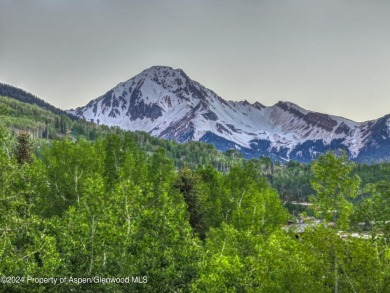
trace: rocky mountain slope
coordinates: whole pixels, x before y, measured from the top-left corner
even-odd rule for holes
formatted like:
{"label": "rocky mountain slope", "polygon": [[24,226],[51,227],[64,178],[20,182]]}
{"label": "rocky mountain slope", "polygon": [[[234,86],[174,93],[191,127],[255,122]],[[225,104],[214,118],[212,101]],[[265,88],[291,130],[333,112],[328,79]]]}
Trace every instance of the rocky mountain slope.
{"label": "rocky mountain slope", "polygon": [[390,156],[390,115],[375,120],[359,123],[340,117],[308,111],[290,102],[279,102],[272,106],[267,107],[257,102],[253,104],[246,101],[235,102],[225,100],[212,91],[192,80],[180,69],[159,66],[153,66],[127,81],[123,82],[96,99],[91,101],[85,106],[69,111],[69,113],[96,123],[119,127],[126,130],[140,130],[145,131],[157,137],[183,142],[194,140],[207,142],[212,144],[222,151],[233,148],[240,150],[247,157],[269,156],[275,160],[287,160],[291,159],[307,162],[327,150],[346,151],[351,159],[362,161],[387,160]]}

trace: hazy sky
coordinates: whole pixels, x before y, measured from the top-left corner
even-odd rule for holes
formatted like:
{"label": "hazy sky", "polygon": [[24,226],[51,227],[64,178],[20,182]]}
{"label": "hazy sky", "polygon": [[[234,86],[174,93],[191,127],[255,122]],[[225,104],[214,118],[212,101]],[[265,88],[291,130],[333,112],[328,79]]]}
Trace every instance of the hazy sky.
{"label": "hazy sky", "polygon": [[268,106],[280,100],[294,102],[307,109],[338,115],[358,121],[373,119],[390,113],[390,0],[183,0],[0,0],[0,81],[23,88],[58,107],[66,109],[84,105],[121,82],[129,79],[143,70],[154,65],[164,65],[183,69],[189,76],[228,100],[239,100],[258,101]]}

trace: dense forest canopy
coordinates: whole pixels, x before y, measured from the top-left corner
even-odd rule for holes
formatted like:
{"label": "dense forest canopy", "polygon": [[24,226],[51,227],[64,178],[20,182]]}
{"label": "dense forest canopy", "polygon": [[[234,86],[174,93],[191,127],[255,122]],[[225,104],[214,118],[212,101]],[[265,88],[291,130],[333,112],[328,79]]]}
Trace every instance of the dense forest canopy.
{"label": "dense forest canopy", "polygon": [[[133,133],[73,120],[38,107],[3,97],[0,106],[0,275],[8,278],[2,279],[1,289],[5,292],[278,292],[390,292],[390,195],[389,164],[363,165],[351,163],[344,157],[328,153],[309,165],[291,162],[284,164],[276,163],[267,158],[246,161],[236,151],[218,152],[212,146],[202,143],[179,144],[154,138],[145,133]],[[68,282],[39,284],[26,278],[66,277]],[[94,283],[91,278],[96,276],[103,278],[130,278],[131,282]],[[308,206],[296,205],[295,202],[311,201]],[[41,127],[44,135],[35,131]],[[299,221],[304,223],[287,225]]]}

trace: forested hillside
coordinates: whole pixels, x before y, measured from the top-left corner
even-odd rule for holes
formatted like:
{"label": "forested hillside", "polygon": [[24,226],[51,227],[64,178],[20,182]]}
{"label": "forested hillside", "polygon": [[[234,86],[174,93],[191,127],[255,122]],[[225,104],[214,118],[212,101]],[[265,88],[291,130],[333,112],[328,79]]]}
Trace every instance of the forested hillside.
{"label": "forested hillside", "polygon": [[[225,152],[217,151],[213,145],[201,142],[192,142],[180,144],[170,140],[159,139],[144,132],[127,132],[115,127],[109,127],[88,122],[84,120],[73,120],[65,115],[59,115],[33,104],[25,103],[6,97],[0,97],[0,119],[7,128],[12,130],[13,136],[13,143],[15,143],[17,134],[21,131],[27,131],[35,139],[33,144],[36,155],[40,158],[43,145],[51,144],[53,139],[60,139],[64,137],[74,141],[81,139],[94,140],[114,133],[123,138],[125,134],[132,138],[140,149],[149,155],[155,152],[160,148],[165,148],[167,157],[173,160],[174,165],[177,171],[185,166],[193,170],[200,166],[211,165],[221,172],[228,172],[234,164],[242,165],[246,161],[240,152],[232,149]],[[250,160],[256,165],[257,172],[262,176],[267,178],[272,187],[277,189],[281,199],[285,202],[307,202],[313,191],[310,185],[311,172],[310,165],[293,161],[285,163],[273,162],[270,158],[264,157]],[[362,186],[382,180],[390,180],[390,163],[369,164],[361,164],[355,163],[353,167],[353,172],[362,178]],[[290,210],[303,210],[299,207],[288,205]]]}
{"label": "forested hillside", "polygon": [[[389,205],[390,186],[388,180],[364,186],[354,172],[362,172],[343,158],[328,153],[310,166],[292,162],[284,166],[274,164],[268,159],[244,161],[234,152],[222,154],[206,144],[177,145],[169,141],[155,142],[145,133],[124,133],[116,129],[110,130],[92,140],[72,131],[41,145],[34,156],[33,147],[37,140],[22,132],[13,137],[2,122],[0,132],[0,274],[8,278],[2,279],[2,290],[16,292],[227,292],[386,292],[390,290]],[[277,191],[270,186],[269,181],[288,190],[288,186],[298,186],[293,177],[306,182],[306,175],[310,173],[312,212],[321,222],[312,225],[307,222],[304,229],[286,225],[290,216]],[[67,278],[65,283],[36,283],[50,277]],[[224,159],[219,162],[208,156],[214,152]],[[211,162],[225,164],[226,169],[206,163],[209,158]],[[124,278],[116,281],[99,281],[95,278]],[[185,161],[192,162],[191,168],[185,167]],[[70,124],[66,127],[74,130],[75,124]],[[183,159],[183,165],[173,163]],[[124,281],[130,276],[129,283]]]}
{"label": "forested hillside", "polygon": [[21,102],[36,105],[53,113],[59,115],[65,115],[69,117],[74,119],[75,117],[60,109],[55,107],[34,95],[23,90],[9,85],[0,83],[0,96],[9,97]]}

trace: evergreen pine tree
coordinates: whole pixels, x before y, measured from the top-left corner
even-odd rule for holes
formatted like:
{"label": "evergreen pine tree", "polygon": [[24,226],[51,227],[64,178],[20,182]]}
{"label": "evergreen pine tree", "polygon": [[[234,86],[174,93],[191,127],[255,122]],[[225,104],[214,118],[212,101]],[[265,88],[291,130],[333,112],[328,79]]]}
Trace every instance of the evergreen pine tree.
{"label": "evergreen pine tree", "polygon": [[25,163],[31,163],[33,159],[32,156],[32,144],[30,140],[30,136],[29,134],[25,132],[21,132],[18,137],[17,140],[18,142],[16,152],[16,156],[17,162],[21,165]]}

